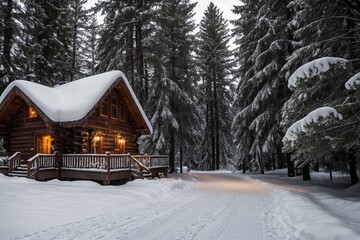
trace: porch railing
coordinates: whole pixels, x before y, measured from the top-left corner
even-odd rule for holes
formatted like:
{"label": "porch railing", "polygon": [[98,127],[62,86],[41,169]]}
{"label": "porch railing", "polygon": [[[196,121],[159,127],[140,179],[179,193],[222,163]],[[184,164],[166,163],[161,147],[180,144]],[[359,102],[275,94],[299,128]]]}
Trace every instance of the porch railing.
{"label": "porch railing", "polygon": [[55,152],[52,154],[37,154],[28,160],[27,161],[27,172],[28,178],[31,178],[38,172],[40,168],[56,168],[56,159],[58,154],[59,153]]}
{"label": "porch railing", "polygon": [[169,164],[169,157],[166,155],[134,155],[132,156],[144,165],[144,166],[148,167],[152,168],[150,167],[168,166]]}
{"label": "porch railing", "polygon": [[62,168],[68,168],[89,169],[94,169],[105,170],[109,172],[113,169],[119,169],[130,168],[130,160],[128,155],[124,154],[115,154],[109,155],[111,154],[62,154]]}
{"label": "porch railing", "polygon": [[9,166],[8,172],[10,173],[11,172],[15,169],[21,165],[21,153],[19,152],[17,152],[15,153],[7,159],[6,164],[7,165]]}
{"label": "porch railing", "polygon": [[[169,160],[167,155],[141,155],[119,154],[65,154],[61,155],[57,151],[52,154],[37,154],[28,160],[27,161],[27,178],[33,178],[40,169],[48,168],[52,168],[60,170],[63,168],[83,169],[91,171],[96,171],[101,170],[109,173],[111,170],[126,169],[138,171],[141,176],[143,172],[151,173],[150,168],[155,167],[164,167],[169,165]],[[9,173],[21,165],[21,153],[17,152],[8,159],[6,165],[9,165]]]}

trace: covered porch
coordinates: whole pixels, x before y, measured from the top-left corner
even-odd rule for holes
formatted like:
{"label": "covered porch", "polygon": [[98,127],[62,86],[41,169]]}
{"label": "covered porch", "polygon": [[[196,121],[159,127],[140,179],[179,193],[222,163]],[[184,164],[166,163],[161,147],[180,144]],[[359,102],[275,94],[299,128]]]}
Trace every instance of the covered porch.
{"label": "covered porch", "polygon": [[52,154],[37,154],[27,160],[22,160],[21,153],[16,151],[0,168],[0,172],[8,176],[23,177],[43,181],[52,179],[85,180],[92,180],[102,182],[103,185],[107,185],[114,181],[122,180],[126,181],[138,178],[156,178],[167,177],[168,172],[169,160],[168,155],[142,155],[120,154],[61,154],[59,151]]}

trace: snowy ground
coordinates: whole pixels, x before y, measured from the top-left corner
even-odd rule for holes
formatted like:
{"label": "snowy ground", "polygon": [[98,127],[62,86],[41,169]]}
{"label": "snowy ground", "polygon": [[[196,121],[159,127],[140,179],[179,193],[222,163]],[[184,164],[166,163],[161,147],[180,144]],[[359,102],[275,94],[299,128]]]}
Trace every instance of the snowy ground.
{"label": "snowy ground", "polygon": [[[301,182],[299,178],[288,178],[284,176],[284,170],[264,175],[245,175],[226,172],[209,173],[192,172],[188,175],[173,175],[172,178],[160,180],[137,180],[121,186],[101,186],[95,183],[86,181],[64,182],[56,180],[45,182],[37,182],[26,179],[9,178],[0,174],[0,204],[1,208],[0,223],[0,239],[165,239],[272,239],[276,240],[293,239],[360,239],[360,184],[349,189],[331,188],[318,184]],[[316,182],[324,177],[319,175]]]}

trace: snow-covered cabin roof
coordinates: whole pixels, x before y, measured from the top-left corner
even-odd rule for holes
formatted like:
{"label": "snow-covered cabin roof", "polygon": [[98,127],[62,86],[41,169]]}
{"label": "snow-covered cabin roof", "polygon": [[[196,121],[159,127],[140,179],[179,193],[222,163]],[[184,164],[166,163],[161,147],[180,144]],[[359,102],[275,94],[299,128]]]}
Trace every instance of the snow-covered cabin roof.
{"label": "snow-covered cabin roof", "polygon": [[123,81],[125,88],[130,94],[131,99],[136,106],[148,129],[152,133],[153,129],[139,102],[134,93],[125,75],[120,71],[112,71],[76,80],[56,87],[49,87],[39,84],[23,80],[17,80],[10,83],[0,97],[0,106],[13,89],[18,88],[52,121],[61,123],[79,121],[86,117],[89,113],[99,101],[116,82]]}

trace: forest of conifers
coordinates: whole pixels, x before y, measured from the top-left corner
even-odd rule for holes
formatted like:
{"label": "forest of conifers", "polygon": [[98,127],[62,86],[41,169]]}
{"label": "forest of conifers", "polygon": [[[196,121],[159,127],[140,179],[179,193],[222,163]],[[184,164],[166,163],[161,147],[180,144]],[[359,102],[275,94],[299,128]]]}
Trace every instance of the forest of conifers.
{"label": "forest of conifers", "polygon": [[[127,76],[154,129],[154,133],[140,140],[139,145],[143,153],[169,154],[172,170],[179,162],[194,169],[223,169],[264,172],[268,170],[287,167],[291,176],[294,167],[303,172],[305,179],[309,169],[339,170],[350,173],[353,184],[358,181],[360,139],[360,91],[356,89],[360,81],[360,2],[355,0],[241,0],[232,8],[237,18],[230,23],[223,15],[219,8],[210,2],[198,27],[193,18],[196,4],[188,0],[99,0],[94,8],[87,9],[87,0],[0,0],[0,92],[13,80],[23,79],[51,86],[111,70],[121,70]],[[101,13],[104,21],[98,24],[96,16]],[[230,39],[234,39],[235,48],[230,48]],[[297,74],[293,75],[296,70],[308,62]],[[295,80],[296,84],[290,84],[289,77]],[[293,137],[285,137],[286,132]]]}

